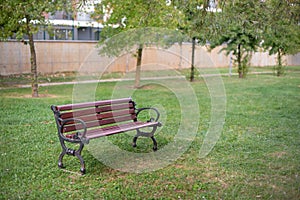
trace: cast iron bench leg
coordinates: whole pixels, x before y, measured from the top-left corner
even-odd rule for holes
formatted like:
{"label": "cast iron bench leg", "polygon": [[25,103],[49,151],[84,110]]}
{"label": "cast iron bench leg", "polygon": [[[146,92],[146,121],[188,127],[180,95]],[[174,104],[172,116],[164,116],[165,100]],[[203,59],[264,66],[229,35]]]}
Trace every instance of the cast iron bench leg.
{"label": "cast iron bench leg", "polygon": [[61,148],[62,146],[62,151],[59,157],[58,162],[58,167],[61,168],[65,168],[63,164],[63,158],[67,153],[68,148],[66,146],[63,140],[60,138]]}
{"label": "cast iron bench leg", "polygon": [[59,157],[58,163],[58,167],[61,168],[65,168],[62,161],[65,154],[66,154],[66,150],[65,152],[64,148]]}
{"label": "cast iron bench leg", "polygon": [[157,151],[158,147],[157,146],[157,142],[155,138],[154,137],[153,135],[151,138],[152,140],[154,145],[153,148],[154,151]]}
{"label": "cast iron bench leg", "polygon": [[66,154],[69,155],[75,156],[80,160],[81,168],[80,170],[82,174],[84,174],[86,173],[85,164],[83,159],[81,155],[81,153],[84,147],[84,144],[82,143],[81,142],[78,150],[71,149],[66,147],[65,142],[63,141],[61,141],[62,151],[59,157],[58,163],[58,167],[61,168],[65,168],[63,164],[63,158]]}
{"label": "cast iron bench leg", "polygon": [[137,143],[138,136],[135,136],[133,139],[133,144],[132,145],[133,147],[137,147],[136,141]]}
{"label": "cast iron bench leg", "polygon": [[80,161],[81,165],[81,169],[80,170],[82,174],[85,174],[86,173],[85,164],[83,159],[81,155],[82,150],[84,146],[84,144],[82,143],[80,143],[80,148],[76,151],[75,152],[75,156],[77,156],[77,157]]}
{"label": "cast iron bench leg", "polygon": [[[158,150],[156,138],[155,140],[154,136],[151,136],[152,142],[153,140],[153,146],[154,144],[153,149],[155,151],[157,151]],[[136,143],[139,136],[136,136],[133,138],[133,142],[132,146],[135,147],[138,145]]]}

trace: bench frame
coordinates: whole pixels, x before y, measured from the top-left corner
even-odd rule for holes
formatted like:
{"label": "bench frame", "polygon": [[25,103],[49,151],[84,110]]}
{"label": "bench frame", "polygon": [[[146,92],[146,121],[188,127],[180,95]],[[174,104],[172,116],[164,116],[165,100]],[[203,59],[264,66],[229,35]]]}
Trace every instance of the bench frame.
{"label": "bench frame", "polygon": [[[153,144],[153,150],[157,151],[157,142],[153,135],[161,124],[158,120],[160,116],[159,111],[155,108],[149,107],[136,109],[136,103],[130,98],[124,98],[122,99],[118,99],[72,104],[61,105],[59,106],[52,105],[51,110],[53,111],[57,127],[58,135],[62,150],[59,156],[58,163],[58,168],[65,168],[63,164],[64,155],[75,156],[79,159],[81,166],[80,170],[82,174],[86,173],[85,163],[81,153],[85,145],[89,143],[89,140],[111,135],[123,133],[129,131],[136,130],[136,134],[133,139],[132,146],[136,147],[137,140],[140,136],[152,138]],[[128,114],[125,108],[125,113],[130,115],[131,120],[125,119],[127,120],[118,119],[118,121],[112,113],[115,112],[114,105],[121,103],[126,106],[128,103]],[[138,121],[138,115],[142,112],[147,110],[153,110],[156,115],[155,118],[151,118],[145,122]],[[78,149],[67,148],[66,142],[79,144]],[[84,109],[95,109],[95,112],[89,114],[89,116],[81,116],[85,112]],[[106,112],[99,111],[99,106],[110,106],[110,111]],[[95,118],[92,126],[86,121],[83,119],[90,119],[92,115]],[[146,132],[142,129],[150,126],[152,130]],[[107,116],[111,117],[107,120],[101,118]],[[75,113],[80,114],[77,117]],[[98,123],[98,127],[94,122]],[[123,124],[119,124],[119,122],[123,122]]]}

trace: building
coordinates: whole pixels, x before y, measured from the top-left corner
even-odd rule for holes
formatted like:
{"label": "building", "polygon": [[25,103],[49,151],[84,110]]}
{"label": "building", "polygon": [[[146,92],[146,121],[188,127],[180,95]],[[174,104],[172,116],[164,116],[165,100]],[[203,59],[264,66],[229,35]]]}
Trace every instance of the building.
{"label": "building", "polygon": [[102,24],[97,22],[91,18],[91,15],[94,11],[94,6],[100,1],[94,0],[90,0],[84,5],[75,13],[68,13],[65,11],[58,11],[53,15],[45,14],[45,18],[50,21],[49,22],[53,26],[40,27],[39,31],[34,36],[34,40],[99,40],[100,36],[101,29],[104,28]]}

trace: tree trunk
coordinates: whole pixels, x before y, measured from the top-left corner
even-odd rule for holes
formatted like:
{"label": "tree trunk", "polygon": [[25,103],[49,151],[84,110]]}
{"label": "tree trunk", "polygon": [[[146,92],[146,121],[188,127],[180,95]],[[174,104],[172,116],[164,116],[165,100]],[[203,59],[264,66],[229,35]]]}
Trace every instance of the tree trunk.
{"label": "tree trunk", "polygon": [[39,96],[38,91],[38,79],[37,70],[36,57],[35,48],[33,40],[33,36],[31,34],[29,42],[30,46],[31,58],[30,57],[31,63],[31,69],[32,85],[32,97],[37,97]]}
{"label": "tree trunk", "polygon": [[195,50],[195,45],[196,39],[197,38],[193,37],[192,42],[192,53],[191,64],[191,68],[190,81],[193,82],[194,80],[195,73],[194,70],[195,72],[194,67],[195,69],[194,64]]}
{"label": "tree trunk", "polygon": [[32,91],[32,97],[38,97],[38,79],[37,70],[36,55],[34,42],[33,38],[33,34],[31,33],[30,22],[31,20],[29,16],[26,16],[27,33],[29,38],[30,54],[31,71]]}
{"label": "tree trunk", "polygon": [[239,44],[238,47],[237,58],[238,66],[238,70],[239,78],[243,78],[243,74],[242,63],[242,57],[241,48],[241,44]]}
{"label": "tree trunk", "polygon": [[277,69],[277,75],[278,77],[282,75],[283,73],[282,58],[282,54],[280,48],[277,53],[277,60],[278,64]]}
{"label": "tree trunk", "polygon": [[137,51],[137,63],[136,70],[135,79],[135,83],[134,87],[137,88],[140,86],[140,75],[141,71],[142,55],[143,47],[144,46],[140,45]]}

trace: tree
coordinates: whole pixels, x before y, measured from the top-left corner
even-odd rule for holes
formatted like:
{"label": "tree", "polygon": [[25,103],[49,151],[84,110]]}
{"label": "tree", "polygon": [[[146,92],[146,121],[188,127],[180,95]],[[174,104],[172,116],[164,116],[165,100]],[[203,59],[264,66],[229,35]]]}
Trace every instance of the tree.
{"label": "tree", "polygon": [[211,39],[212,35],[216,33],[214,27],[215,11],[211,10],[217,8],[215,1],[209,0],[173,0],[173,4],[181,10],[184,15],[184,23],[178,24],[181,26],[177,27],[183,32],[183,34],[188,36],[192,43],[192,51],[191,66],[190,79],[191,83],[194,79],[195,73],[194,59],[195,55],[195,47],[196,43],[200,44],[204,44]]}
{"label": "tree", "polygon": [[251,0],[234,0],[225,2],[222,8],[222,12],[217,15],[216,25],[218,28],[219,36],[212,41],[211,48],[215,48],[217,46],[225,44],[225,48],[221,49],[226,51],[228,56],[231,51],[235,58],[234,60],[238,67],[238,73],[240,78],[245,77],[247,73],[248,63],[252,51],[255,51],[258,46],[260,41],[261,29],[261,22],[260,20],[264,21],[264,16],[262,10],[262,1],[258,0],[255,1]]}
{"label": "tree", "polygon": [[265,2],[265,11],[267,14],[267,19],[265,25],[265,30],[263,36],[263,44],[264,48],[268,51],[270,55],[277,54],[277,65],[275,68],[277,72],[277,76],[281,76],[284,72],[283,61],[283,56],[287,54],[294,54],[300,52],[300,25],[299,27],[300,19],[300,4],[293,0],[287,1],[270,0]]}
{"label": "tree", "polygon": [[[140,73],[142,60],[143,48],[148,45],[154,45],[164,46],[168,43],[169,45],[177,40],[176,35],[173,30],[178,27],[178,23],[180,23],[180,12],[175,7],[171,5],[171,1],[161,0],[154,0],[150,1],[146,0],[102,0],[95,9],[94,17],[99,19],[99,16],[109,16],[106,21],[103,21],[104,28],[102,30],[100,44],[102,48],[101,52],[110,55],[118,55],[120,52],[136,48],[137,65],[136,70],[135,87],[139,87],[140,81]],[[126,32],[126,38],[120,38],[118,41],[109,39],[123,32]]]}
{"label": "tree", "polygon": [[27,38],[30,48],[30,60],[31,66],[32,88],[32,97],[38,97],[38,74],[37,65],[36,54],[33,35],[38,31],[39,26],[47,24],[44,14],[53,12],[62,8],[66,8],[65,4],[67,4],[68,0],[29,0],[25,1],[19,0],[3,0],[0,5],[1,10],[0,15],[0,39],[5,40],[10,37],[14,37],[19,40],[24,41],[25,44],[27,44]]}

